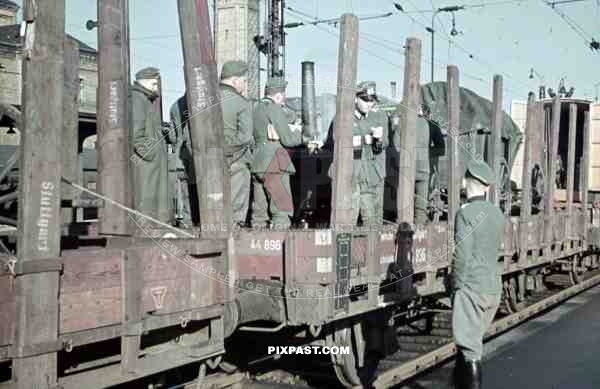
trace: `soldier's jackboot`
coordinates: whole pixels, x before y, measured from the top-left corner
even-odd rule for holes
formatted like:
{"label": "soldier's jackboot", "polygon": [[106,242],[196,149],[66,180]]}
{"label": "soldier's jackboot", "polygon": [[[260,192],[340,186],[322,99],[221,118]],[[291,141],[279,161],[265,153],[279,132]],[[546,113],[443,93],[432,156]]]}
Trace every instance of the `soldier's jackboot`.
{"label": "soldier's jackboot", "polygon": [[454,385],[456,389],[482,389],[481,361],[474,361],[466,360],[460,350],[457,354],[454,375]]}
{"label": "soldier's jackboot", "polygon": [[466,366],[468,381],[468,389],[482,389],[482,378],[481,361],[467,361]]}
{"label": "soldier's jackboot", "polygon": [[456,357],[452,380],[455,389],[467,389],[466,382],[466,362],[462,353],[458,350]]}

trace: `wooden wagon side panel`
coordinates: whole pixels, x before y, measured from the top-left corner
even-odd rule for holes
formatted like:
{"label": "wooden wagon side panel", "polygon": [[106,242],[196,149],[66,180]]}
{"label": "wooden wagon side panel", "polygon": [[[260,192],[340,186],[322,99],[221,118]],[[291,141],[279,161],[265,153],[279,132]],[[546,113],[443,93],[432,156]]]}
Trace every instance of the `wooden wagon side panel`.
{"label": "wooden wagon side panel", "polygon": [[72,251],[63,252],[64,269],[61,279],[59,297],[59,333],[65,333],[121,323],[121,269],[124,251],[120,250],[91,250],[89,251]]}
{"label": "wooden wagon side panel", "polygon": [[14,282],[11,276],[7,275],[3,276],[0,276],[0,346],[4,346],[13,343],[16,320],[16,297],[15,293]]}

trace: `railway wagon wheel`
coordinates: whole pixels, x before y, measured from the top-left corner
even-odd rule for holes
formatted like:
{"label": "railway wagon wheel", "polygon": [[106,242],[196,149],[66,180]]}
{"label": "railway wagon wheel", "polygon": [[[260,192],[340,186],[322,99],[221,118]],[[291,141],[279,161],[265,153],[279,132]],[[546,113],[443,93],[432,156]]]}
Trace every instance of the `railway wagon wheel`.
{"label": "railway wagon wheel", "polygon": [[[359,322],[338,328],[334,328],[332,332],[326,336],[326,343],[328,347],[339,347],[340,353],[330,355],[336,375],[340,383],[345,387],[350,388],[368,386],[373,381],[378,363],[380,358],[377,353],[370,351],[366,339],[366,325]],[[342,354],[342,348],[349,350],[349,353]]]}
{"label": "railway wagon wheel", "polygon": [[518,286],[517,277],[512,276],[509,279],[504,281],[503,290],[503,300],[504,306],[508,313],[511,314],[518,312],[523,309],[525,305],[523,301],[519,301],[518,290]]}
{"label": "railway wagon wheel", "polygon": [[569,277],[570,285],[573,286],[580,283],[583,279],[584,274],[586,269],[583,263],[582,255],[578,254],[573,257],[572,262],[571,269],[569,272]]}

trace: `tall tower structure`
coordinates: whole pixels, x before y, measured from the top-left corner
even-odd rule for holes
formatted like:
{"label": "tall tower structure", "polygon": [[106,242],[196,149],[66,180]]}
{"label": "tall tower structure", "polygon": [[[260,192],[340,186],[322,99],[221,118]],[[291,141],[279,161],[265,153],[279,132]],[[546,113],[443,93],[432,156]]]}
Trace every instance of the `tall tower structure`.
{"label": "tall tower structure", "polygon": [[251,99],[258,99],[260,95],[260,67],[259,52],[254,42],[254,37],[259,35],[259,0],[215,0],[215,55],[219,72],[224,62],[231,60],[242,60],[247,62],[249,67],[248,74],[248,89],[247,97]]}

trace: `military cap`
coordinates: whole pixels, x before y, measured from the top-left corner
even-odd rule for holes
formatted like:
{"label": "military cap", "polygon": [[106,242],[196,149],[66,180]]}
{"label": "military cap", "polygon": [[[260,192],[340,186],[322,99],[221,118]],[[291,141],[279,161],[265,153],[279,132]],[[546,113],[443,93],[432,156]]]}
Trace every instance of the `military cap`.
{"label": "military cap", "polygon": [[222,67],[221,75],[221,79],[226,79],[232,77],[239,77],[245,75],[248,70],[247,62],[235,60],[237,61],[229,61],[225,63]]}
{"label": "military cap", "polygon": [[363,81],[357,85],[357,90],[356,94],[359,96],[368,96],[378,101],[378,98],[376,92],[376,83],[373,81]]}
{"label": "military cap", "polygon": [[152,67],[149,67],[142,69],[136,73],[136,80],[147,79],[155,79],[159,77],[160,73],[159,69]]}
{"label": "military cap", "polygon": [[485,185],[488,186],[495,183],[495,175],[493,171],[489,165],[485,161],[475,159],[471,159],[467,165],[467,175],[468,175],[476,179]]}
{"label": "military cap", "polygon": [[281,77],[271,77],[266,81],[265,92],[267,94],[271,94],[285,91],[287,84],[287,82]]}

